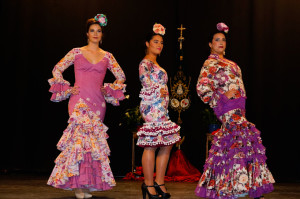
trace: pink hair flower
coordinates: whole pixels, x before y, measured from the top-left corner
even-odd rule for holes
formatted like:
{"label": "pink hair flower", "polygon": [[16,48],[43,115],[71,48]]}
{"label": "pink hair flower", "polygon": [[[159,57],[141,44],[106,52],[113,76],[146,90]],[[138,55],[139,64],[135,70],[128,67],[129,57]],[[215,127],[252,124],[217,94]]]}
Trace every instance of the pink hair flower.
{"label": "pink hair flower", "polygon": [[107,24],[107,19],[105,15],[103,14],[97,14],[94,18],[95,20],[99,22],[100,26],[106,26]]}
{"label": "pink hair flower", "polygon": [[223,32],[228,33],[229,29],[229,28],[225,23],[221,22],[217,24],[217,29],[220,31],[225,31]]}
{"label": "pink hair flower", "polygon": [[165,34],[165,30],[167,30],[160,24],[156,24],[158,23],[154,24],[153,28],[153,32],[157,34],[164,35]]}

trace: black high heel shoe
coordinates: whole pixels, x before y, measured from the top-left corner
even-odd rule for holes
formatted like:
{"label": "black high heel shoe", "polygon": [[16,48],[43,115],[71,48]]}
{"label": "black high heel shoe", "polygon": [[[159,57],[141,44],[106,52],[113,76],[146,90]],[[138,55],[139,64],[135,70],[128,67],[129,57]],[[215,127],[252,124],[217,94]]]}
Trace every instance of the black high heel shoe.
{"label": "black high heel shoe", "polygon": [[161,188],[159,187],[161,186],[165,186],[165,184],[158,185],[154,180],[154,186],[159,195],[161,195],[161,198],[163,199],[167,199],[171,197],[170,193],[163,192]]}
{"label": "black high heel shoe", "polygon": [[155,187],[152,185],[153,186],[149,186],[144,183],[143,183],[141,187],[142,191],[143,199],[146,199],[146,194],[147,194],[149,199],[160,199],[162,198],[158,196],[160,195],[153,195],[149,192],[148,187]]}

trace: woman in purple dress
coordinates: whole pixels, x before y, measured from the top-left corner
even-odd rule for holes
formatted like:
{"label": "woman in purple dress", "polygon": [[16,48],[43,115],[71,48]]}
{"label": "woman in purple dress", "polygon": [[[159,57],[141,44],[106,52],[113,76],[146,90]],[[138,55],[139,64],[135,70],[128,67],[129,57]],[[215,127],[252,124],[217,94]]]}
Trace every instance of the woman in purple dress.
{"label": "woman in purple dress", "polygon": [[196,195],[203,198],[224,199],[233,199],[247,195],[253,198],[263,198],[262,194],[272,192],[274,180],[271,173],[267,167],[265,152],[265,148],[262,144],[259,130],[245,118],[245,107],[246,93],[243,83],[241,71],[237,64],[225,58],[224,57],[226,46],[226,39],[225,34],[229,29],[223,22],[216,25],[218,30],[212,34],[209,43],[211,50],[211,54],[205,62],[201,70],[197,85],[197,92],[202,101],[209,104],[218,118],[222,123],[221,128],[214,133],[214,137],[208,157],[204,166],[204,170],[195,191]]}
{"label": "woman in purple dress", "polygon": [[[139,96],[141,97],[140,110],[142,116],[145,121],[143,125],[137,132],[138,137],[137,145],[145,148],[142,157],[142,163],[144,178],[144,182],[142,185],[143,198],[146,199],[146,192],[149,198],[155,199],[156,198],[169,198],[172,196],[167,191],[164,183],[164,179],[169,157],[173,144],[181,140],[178,132],[180,128],[177,124],[169,120],[168,111],[169,94],[167,85],[168,77],[166,71],[157,63],[156,59],[163,49],[163,36],[165,33],[164,27],[160,24],[155,24],[153,27],[153,31],[146,40],[147,51],[146,55],[139,65],[139,77],[143,88],[142,88]],[[154,168],[156,168],[156,174],[155,181],[153,181],[154,172]],[[158,147],[159,149],[156,159],[155,156],[155,152]]]}
{"label": "woman in purple dress", "polygon": [[[103,123],[106,107],[106,101],[116,106],[119,105],[119,101],[124,99],[125,86],[125,77],[124,73],[112,54],[99,48],[99,44],[102,40],[102,27],[108,23],[105,15],[99,14],[87,21],[87,31],[88,45],[80,48],[74,48],[53,68],[53,78],[48,80],[51,86],[50,91],[52,94],[51,101],[58,102],[66,99],[70,96],[69,105],[69,123],[56,147],[62,152],[55,160],[55,166],[49,179],[47,184],[59,188],[70,190],[75,190],[75,194],[77,198],[92,198],[90,191],[99,191],[111,189],[116,184],[110,167],[108,158],[110,150],[106,140],[108,136],[106,132],[108,129]],[[62,72],[74,63],[75,83],[74,87],[70,87],[70,83],[63,79]],[[114,83],[102,85],[107,69],[111,71],[117,80]]]}

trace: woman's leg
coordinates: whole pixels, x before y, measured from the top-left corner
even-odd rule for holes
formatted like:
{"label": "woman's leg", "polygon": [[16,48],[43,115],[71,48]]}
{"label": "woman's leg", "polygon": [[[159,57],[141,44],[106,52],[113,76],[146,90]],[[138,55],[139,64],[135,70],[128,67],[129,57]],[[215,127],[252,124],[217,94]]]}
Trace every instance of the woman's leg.
{"label": "woman's leg", "polygon": [[[155,163],[155,152],[156,148],[152,147],[145,147],[143,152],[142,159],[142,165],[144,177],[144,183],[149,186],[153,186],[154,167]],[[155,188],[153,187],[149,187],[148,189],[151,195],[156,194]]]}
{"label": "woman's leg", "polygon": [[[158,185],[164,184],[164,179],[166,171],[166,170],[168,163],[171,150],[173,146],[172,144],[171,146],[167,146],[161,147],[156,158],[156,177],[155,181],[156,181]],[[165,186],[161,186],[162,191],[167,192]]]}

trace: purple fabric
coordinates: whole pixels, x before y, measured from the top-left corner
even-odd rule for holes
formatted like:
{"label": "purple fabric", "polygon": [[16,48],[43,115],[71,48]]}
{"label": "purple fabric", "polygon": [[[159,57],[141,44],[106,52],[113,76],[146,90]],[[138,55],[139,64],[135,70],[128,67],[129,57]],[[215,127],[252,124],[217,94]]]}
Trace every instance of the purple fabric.
{"label": "purple fabric", "polygon": [[49,91],[53,93],[56,93],[68,90],[70,87],[68,84],[64,84],[57,83],[53,84],[50,88]]}
{"label": "purple fabric", "polygon": [[264,194],[266,194],[272,192],[274,189],[273,184],[264,184],[264,185],[260,187],[256,187],[256,189],[250,189],[249,192],[249,196],[254,198],[262,196]]}
{"label": "purple fabric", "polygon": [[[221,153],[224,151],[228,151],[228,153],[221,156],[212,156],[214,164],[213,165],[207,164],[204,165],[204,170],[208,169],[210,168],[214,170],[216,176],[224,172],[223,170],[224,168],[227,173],[231,167],[232,169],[234,164],[239,164],[248,168],[248,163],[251,162],[265,163],[267,159],[265,155],[265,148],[258,139],[259,139],[260,133],[253,124],[248,123],[246,127],[241,127],[241,130],[235,130],[230,133],[225,135],[221,140],[216,136],[214,137],[214,141],[219,143],[219,146],[214,145],[210,146],[212,151],[217,151]],[[234,158],[235,155],[241,151],[246,156],[243,158]],[[243,147],[232,147],[239,142],[243,143]],[[250,141],[252,143],[251,146],[247,146],[247,141]],[[246,136],[240,136],[242,131]],[[234,137],[239,139],[231,139]],[[211,153],[210,155],[209,159],[211,157]]]}
{"label": "purple fabric", "polygon": [[[217,196],[216,191],[213,189],[205,189],[207,188],[197,186],[195,190],[195,195],[199,197],[205,198],[222,199],[234,199],[239,198],[236,196]],[[250,189],[249,192],[249,196],[253,198],[259,197],[265,194],[272,192],[274,189],[273,184],[265,184],[261,187],[258,187]]]}
{"label": "purple fabric", "polygon": [[55,101],[57,98],[57,93],[65,92],[71,87],[67,84],[55,83],[53,84],[52,84],[49,90],[52,94],[53,93],[50,100],[53,101]]}
{"label": "purple fabric", "polygon": [[119,100],[121,100],[125,99],[124,92],[123,94],[122,90],[115,90],[110,87],[111,86],[106,86],[105,89],[108,95],[113,97]]}
{"label": "purple fabric", "polygon": [[83,188],[89,189],[91,191],[100,191],[112,189],[112,188],[108,183],[103,181],[101,177],[102,177],[101,163],[98,161],[93,160],[91,156],[91,153],[88,153],[84,155],[84,159],[85,160],[80,163],[79,175],[70,177],[66,184],[62,185],[56,188],[68,189]]}
{"label": "purple fabric", "polygon": [[246,97],[242,97],[234,99],[228,99],[225,95],[221,94],[219,94],[220,97],[217,104],[217,107],[213,108],[214,112],[218,118],[227,112],[231,110],[239,108],[244,110],[245,108]]}
{"label": "purple fabric", "polygon": [[217,195],[216,191],[212,189],[211,190],[209,189],[205,189],[207,188],[197,186],[197,188],[195,190],[195,195],[199,197],[205,198],[216,199],[235,199],[238,197],[234,196],[217,196]]}

